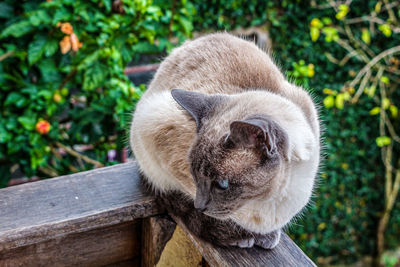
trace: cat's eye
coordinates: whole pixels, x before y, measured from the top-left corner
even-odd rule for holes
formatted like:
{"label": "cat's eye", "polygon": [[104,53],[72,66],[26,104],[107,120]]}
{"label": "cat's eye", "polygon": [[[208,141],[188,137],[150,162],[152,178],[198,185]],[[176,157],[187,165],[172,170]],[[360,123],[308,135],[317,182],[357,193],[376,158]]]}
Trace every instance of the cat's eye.
{"label": "cat's eye", "polygon": [[220,189],[224,190],[228,189],[229,185],[229,184],[228,180],[220,180],[216,182],[218,183],[217,184]]}

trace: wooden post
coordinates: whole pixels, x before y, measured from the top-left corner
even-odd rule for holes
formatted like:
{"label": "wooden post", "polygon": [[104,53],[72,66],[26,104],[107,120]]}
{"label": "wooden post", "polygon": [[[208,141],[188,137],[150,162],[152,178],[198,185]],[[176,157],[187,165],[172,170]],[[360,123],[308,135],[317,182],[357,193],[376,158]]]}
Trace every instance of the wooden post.
{"label": "wooden post", "polygon": [[141,260],[141,267],[154,267],[158,262],[165,246],[172,236],[174,232],[177,224],[168,217],[164,215],[159,215],[161,216],[156,216],[147,218],[143,220],[142,229],[142,237]]}

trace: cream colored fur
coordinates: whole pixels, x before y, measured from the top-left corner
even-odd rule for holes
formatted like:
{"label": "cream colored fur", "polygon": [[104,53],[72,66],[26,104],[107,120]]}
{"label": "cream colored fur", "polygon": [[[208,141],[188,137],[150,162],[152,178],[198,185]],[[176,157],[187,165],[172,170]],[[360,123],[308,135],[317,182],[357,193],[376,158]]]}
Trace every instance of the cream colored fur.
{"label": "cream colored fur", "polygon": [[[156,190],[163,192],[171,190],[179,190],[194,200],[196,188],[190,172],[188,157],[190,149],[196,137],[196,125],[172,98],[170,90],[176,88],[212,94],[218,93],[228,95],[230,99],[222,108],[221,116],[214,118],[211,136],[219,137],[228,132],[230,123],[234,120],[243,119],[252,114],[268,114],[288,133],[289,145],[288,164],[281,170],[281,174],[275,183],[273,192],[267,197],[249,201],[229,217],[247,230],[259,233],[267,233],[280,228],[287,224],[309,201],[318,167],[320,151],[319,139],[320,137],[317,113],[311,98],[303,89],[288,82],[267,54],[262,51],[253,44],[225,33],[219,33],[206,36],[186,43],[172,52],[162,63],[148,89],[139,102],[135,110],[130,136],[131,146],[142,171],[148,178]],[[232,168],[236,167],[232,162]]]}

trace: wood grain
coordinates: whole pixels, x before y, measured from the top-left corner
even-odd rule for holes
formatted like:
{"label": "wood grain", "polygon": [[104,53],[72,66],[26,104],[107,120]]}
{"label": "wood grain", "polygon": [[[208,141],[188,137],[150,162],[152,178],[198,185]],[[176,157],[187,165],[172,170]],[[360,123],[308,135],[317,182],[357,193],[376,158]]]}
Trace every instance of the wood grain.
{"label": "wood grain", "polygon": [[115,226],[92,230],[87,232],[73,234],[59,238],[52,239],[35,244],[4,251],[0,255],[0,265],[5,267],[22,266],[100,266],[117,263],[127,260],[131,261],[140,259],[140,233],[141,227],[140,223],[124,223]]}
{"label": "wood grain", "polygon": [[155,266],[158,262],[166,244],[170,239],[175,231],[176,223],[166,216],[156,216],[144,219],[142,223],[142,236],[141,259],[141,267],[151,267]]}
{"label": "wood grain", "polygon": [[[7,188],[0,190],[0,266],[50,266],[126,266],[130,264],[138,266],[140,261],[140,251],[150,246],[154,257],[148,263],[142,262],[145,266],[151,266],[157,262],[159,254],[169,237],[170,226],[163,225],[155,218],[147,219],[142,229],[142,219],[165,213],[163,208],[158,206],[156,200],[141,183],[136,163],[132,162],[114,166]],[[190,234],[178,218],[174,218],[186,232],[189,238],[210,266],[315,266],[311,260],[301,251],[287,235],[283,234],[280,244],[274,250],[266,250],[258,248],[245,249],[216,247]],[[147,238],[148,243],[141,243]],[[142,230],[146,236],[142,238]],[[148,234],[150,228],[152,232]]]}
{"label": "wood grain", "polygon": [[235,247],[224,248],[215,246],[200,239],[190,233],[184,225],[180,222],[179,218],[174,217],[175,221],[179,224],[203,256],[209,266],[247,266],[251,267],[258,266],[307,266],[316,266],[292,240],[284,233],[282,233],[281,240],[277,247],[271,250],[267,250],[257,247],[246,249]]}
{"label": "wood grain", "polygon": [[146,217],[157,214],[163,211],[156,205],[155,199],[142,187],[136,166],[133,162],[118,165],[32,183],[21,185],[0,190],[0,253],[4,250],[15,248],[79,232],[84,232]]}

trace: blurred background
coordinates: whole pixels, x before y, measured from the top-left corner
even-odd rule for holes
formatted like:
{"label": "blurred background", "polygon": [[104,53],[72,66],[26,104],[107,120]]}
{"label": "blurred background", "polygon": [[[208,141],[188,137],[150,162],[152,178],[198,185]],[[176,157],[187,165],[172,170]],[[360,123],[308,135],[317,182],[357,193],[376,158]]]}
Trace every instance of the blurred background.
{"label": "blurred background", "polygon": [[378,259],[384,266],[400,266],[400,202],[397,197],[400,181],[399,119],[400,93],[400,2],[393,0],[365,1],[324,1],[186,0],[49,0],[45,1],[27,0],[22,1],[2,0],[0,6],[0,188],[128,161],[128,130],[132,112],[162,58],[184,41],[211,32],[226,30],[254,41],[270,53],[289,79],[307,89],[319,104],[321,120],[324,127],[324,159],[312,203],[306,211],[287,230],[296,243],[319,265],[341,265],[364,266]]}

